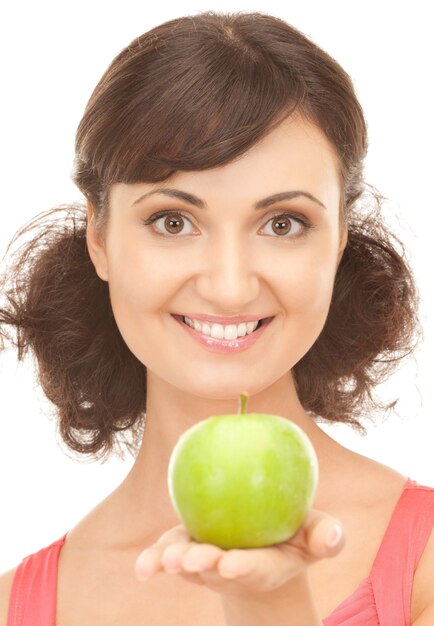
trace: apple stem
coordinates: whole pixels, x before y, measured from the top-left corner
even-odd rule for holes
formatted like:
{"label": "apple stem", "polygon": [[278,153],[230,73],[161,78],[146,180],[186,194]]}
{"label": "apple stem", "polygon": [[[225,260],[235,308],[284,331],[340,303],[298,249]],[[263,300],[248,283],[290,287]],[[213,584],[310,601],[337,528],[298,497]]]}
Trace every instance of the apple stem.
{"label": "apple stem", "polygon": [[248,392],[242,392],[240,393],[239,414],[245,414],[246,412],[248,397]]}

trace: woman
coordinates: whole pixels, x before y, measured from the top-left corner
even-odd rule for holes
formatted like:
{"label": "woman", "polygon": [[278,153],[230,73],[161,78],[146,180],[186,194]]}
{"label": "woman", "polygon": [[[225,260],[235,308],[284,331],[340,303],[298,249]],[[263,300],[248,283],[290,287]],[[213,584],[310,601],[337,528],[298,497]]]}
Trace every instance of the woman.
{"label": "woman", "polygon": [[[380,218],[381,198],[363,179],[363,162],[367,148],[366,122],[349,77],[333,59],[285,21],[260,13],[204,13],[168,21],[137,38],[116,57],[93,92],[77,131],[73,179],[86,198],[86,207],[71,206],[57,222],[42,221],[43,232],[26,243],[4,280],[9,306],[0,310],[3,336],[8,325],[16,328],[19,359],[30,347],[38,360],[40,386],[58,409],[60,433],[71,449],[100,459],[121,446],[137,452],[135,464],[123,483],[68,533],[0,577],[0,625],[103,626],[112,624],[315,625],[429,625],[434,618],[433,563],[434,490],[341,446],[317,425],[316,418],[347,423],[363,431],[362,416],[377,406],[371,392],[414,347],[419,328],[417,288],[411,270]],[[168,459],[181,433],[207,416],[235,412],[241,390],[249,392],[249,411],[277,414],[292,420],[308,434],[319,460],[319,483],[312,509],[298,535],[287,542],[263,549],[226,550],[193,541],[175,514],[167,490]]]}

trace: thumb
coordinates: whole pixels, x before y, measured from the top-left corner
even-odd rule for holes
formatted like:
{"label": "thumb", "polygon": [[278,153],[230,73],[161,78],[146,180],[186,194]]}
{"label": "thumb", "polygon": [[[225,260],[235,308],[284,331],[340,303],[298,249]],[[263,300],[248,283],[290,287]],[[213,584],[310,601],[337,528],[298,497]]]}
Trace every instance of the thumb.
{"label": "thumb", "polygon": [[345,544],[345,539],[342,524],[338,519],[330,515],[314,509],[311,509],[301,528],[288,542],[302,550],[304,553],[314,561],[318,559],[333,557],[341,551]]}

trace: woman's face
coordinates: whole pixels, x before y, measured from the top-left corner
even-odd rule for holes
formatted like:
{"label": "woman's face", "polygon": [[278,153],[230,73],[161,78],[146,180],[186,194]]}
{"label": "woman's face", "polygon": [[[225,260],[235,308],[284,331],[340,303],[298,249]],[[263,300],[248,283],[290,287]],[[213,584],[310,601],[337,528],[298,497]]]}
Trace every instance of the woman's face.
{"label": "woman's face", "polygon": [[[254,395],[287,374],[314,344],[325,323],[330,305],[335,275],[346,241],[346,231],[340,241],[338,214],[340,195],[337,155],[319,128],[295,117],[288,119],[235,162],[203,171],[181,172],[160,184],[114,184],[110,191],[110,215],[104,248],[96,239],[90,220],[88,231],[89,250],[99,276],[108,282],[112,308],[119,330],[130,350],[148,368],[148,376],[156,376],[179,389],[198,396],[219,399],[238,397],[241,388]],[[228,316],[247,315],[257,320],[273,316],[272,321],[250,347],[241,351],[215,352],[197,341],[184,325],[173,318],[174,314],[191,316],[195,314]],[[205,209],[185,200],[157,193],[144,198],[144,194],[170,187],[195,196]],[[272,195],[294,191],[306,193],[255,210],[255,205]],[[161,217],[152,224],[144,225],[159,211],[168,211],[169,215]]]}

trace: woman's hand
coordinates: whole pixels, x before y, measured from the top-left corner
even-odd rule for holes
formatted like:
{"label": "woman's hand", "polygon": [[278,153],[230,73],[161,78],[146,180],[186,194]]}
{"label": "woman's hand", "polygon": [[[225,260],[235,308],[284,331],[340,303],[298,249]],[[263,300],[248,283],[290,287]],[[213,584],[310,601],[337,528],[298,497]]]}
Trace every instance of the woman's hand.
{"label": "woman's hand", "polygon": [[202,543],[193,540],[183,525],[179,525],[165,532],[155,543],[140,554],[136,562],[136,575],[139,580],[144,580],[159,572],[176,573],[192,583],[208,586],[212,590],[222,594],[235,595],[270,591],[289,583],[292,579],[303,573],[308,566],[323,558],[329,558],[339,553],[345,543],[339,521],[328,515],[312,509],[296,535],[286,542],[263,548],[241,549],[222,549],[212,544]]}

